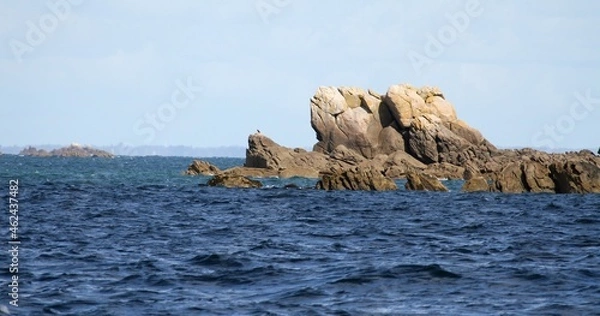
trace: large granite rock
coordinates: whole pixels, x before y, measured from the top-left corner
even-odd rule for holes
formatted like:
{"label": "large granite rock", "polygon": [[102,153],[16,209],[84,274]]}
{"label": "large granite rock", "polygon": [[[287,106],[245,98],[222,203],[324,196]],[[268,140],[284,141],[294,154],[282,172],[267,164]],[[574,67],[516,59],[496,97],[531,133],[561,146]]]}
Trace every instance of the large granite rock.
{"label": "large granite rock", "polygon": [[412,191],[439,191],[444,192],[449,191],[441,182],[437,177],[424,173],[407,173],[407,181],[405,185],[405,189]]}
{"label": "large granite rock", "polygon": [[31,146],[24,149],[18,155],[30,156],[43,157],[55,156],[62,157],[90,157],[113,158],[114,155],[106,151],[101,150],[93,148],[88,146],[84,146],[74,143],[69,146],[53,150],[49,152],[45,150],[41,149],[39,150]]}
{"label": "large granite rock", "polygon": [[216,186],[230,188],[258,188],[262,187],[262,182],[248,178],[240,175],[232,174],[217,174],[207,182],[207,185],[212,186]]}
{"label": "large granite rock", "polygon": [[369,159],[378,154],[391,154],[397,151],[405,151],[425,164],[445,162],[458,165],[474,160],[486,161],[497,149],[492,145],[475,129],[458,119],[454,106],[447,101],[440,90],[432,87],[416,88],[405,84],[391,86],[384,96],[358,88],[340,87],[320,87],[311,99],[311,124],[317,135],[318,142],[314,147],[315,151],[329,154],[341,144]]}
{"label": "large granite rock", "polygon": [[321,177],[316,186],[317,189],[326,190],[354,190],[377,191],[397,190],[397,186],[393,180],[384,176],[379,169],[371,168],[367,168],[353,167],[346,169],[335,169],[322,172]]}
{"label": "large granite rock", "polygon": [[197,175],[212,176],[221,172],[221,170],[217,167],[213,165],[208,162],[200,160],[193,160],[192,164],[191,164],[185,172],[186,175]]}
{"label": "large granite rock", "polygon": [[387,106],[382,103],[382,96],[373,91],[352,87],[319,87],[316,93],[311,99],[311,124],[316,133],[318,142],[312,150],[327,154],[335,150],[337,146],[342,145],[357,152],[366,158],[372,158],[378,154],[390,154],[399,149],[404,150],[404,140],[398,129]]}

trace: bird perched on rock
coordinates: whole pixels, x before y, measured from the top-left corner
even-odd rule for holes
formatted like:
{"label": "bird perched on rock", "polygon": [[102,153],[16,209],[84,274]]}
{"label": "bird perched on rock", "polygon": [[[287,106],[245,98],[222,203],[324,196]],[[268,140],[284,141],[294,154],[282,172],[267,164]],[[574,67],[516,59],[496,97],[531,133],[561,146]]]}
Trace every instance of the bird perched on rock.
{"label": "bird perched on rock", "polygon": [[257,128],[257,133],[260,134],[262,132],[258,129]]}

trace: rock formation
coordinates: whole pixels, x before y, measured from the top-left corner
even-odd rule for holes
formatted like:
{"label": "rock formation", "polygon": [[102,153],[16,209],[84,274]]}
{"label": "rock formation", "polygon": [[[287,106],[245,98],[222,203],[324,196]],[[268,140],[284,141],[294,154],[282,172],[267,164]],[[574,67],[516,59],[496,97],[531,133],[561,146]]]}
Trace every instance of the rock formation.
{"label": "rock formation", "polygon": [[379,169],[371,168],[366,168],[352,167],[354,168],[342,169],[335,169],[323,172],[322,171],[322,176],[316,186],[317,189],[326,190],[360,190],[369,191],[373,190],[378,191],[396,190],[397,187],[394,181],[384,176]]}
{"label": "rock formation", "polygon": [[221,171],[219,168],[205,161],[199,160],[193,160],[192,164],[191,164],[185,172],[185,175],[197,175],[212,176],[220,173]]}
{"label": "rock formation", "polygon": [[113,158],[114,155],[106,151],[101,150],[92,148],[93,147],[79,145],[74,143],[69,146],[53,150],[49,152],[45,150],[41,149],[39,150],[31,146],[24,149],[18,155],[28,156],[45,157],[53,156],[64,157],[90,157]]}
{"label": "rock formation", "polygon": [[250,179],[250,178],[238,175],[232,174],[217,174],[211,179],[207,182],[207,185],[212,186],[217,186],[229,188],[258,188],[262,187],[262,183],[259,181]]}
{"label": "rock formation", "polygon": [[259,133],[249,135],[245,166],[224,171],[225,174],[258,177],[278,176],[284,178],[296,176],[311,178],[322,177],[318,187],[325,189],[391,189],[383,180],[378,184],[364,178],[409,178],[408,189],[445,190],[436,178],[467,179],[463,191],[536,192],[600,192],[597,173],[600,166],[600,157],[589,151],[560,154],[551,154],[531,149],[509,150],[499,150],[483,137],[481,133],[458,118],[455,108],[438,88],[432,87],[417,88],[407,84],[392,85],[383,95],[371,90],[352,87],[319,87],[310,101],[311,124],[316,133],[317,142],[312,151],[283,147]]}
{"label": "rock formation", "polygon": [[433,176],[425,173],[411,173],[413,172],[407,174],[407,182],[405,185],[405,189],[413,191],[438,191],[445,192],[449,190],[440,182],[440,180]]}

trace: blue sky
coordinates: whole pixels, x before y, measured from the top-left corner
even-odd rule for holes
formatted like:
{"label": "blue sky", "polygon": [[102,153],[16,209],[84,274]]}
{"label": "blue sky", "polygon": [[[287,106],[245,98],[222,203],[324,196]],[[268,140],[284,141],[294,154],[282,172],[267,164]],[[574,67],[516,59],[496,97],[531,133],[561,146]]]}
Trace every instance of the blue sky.
{"label": "blue sky", "polygon": [[600,2],[594,1],[409,0],[337,1],[263,0],[223,0],[187,1],[121,0],[107,1],[73,0],[22,1],[0,0],[0,104],[4,116],[0,129],[0,145],[67,144],[74,142],[95,145],[129,144],[134,145],[245,146],[248,135],[258,129],[286,146],[311,146],[317,141],[310,125],[309,100],[319,86],[358,86],[384,93],[391,84],[438,85],[456,108],[460,118],[481,131],[491,142],[501,147],[559,147],[596,149],[600,144],[600,42]]}

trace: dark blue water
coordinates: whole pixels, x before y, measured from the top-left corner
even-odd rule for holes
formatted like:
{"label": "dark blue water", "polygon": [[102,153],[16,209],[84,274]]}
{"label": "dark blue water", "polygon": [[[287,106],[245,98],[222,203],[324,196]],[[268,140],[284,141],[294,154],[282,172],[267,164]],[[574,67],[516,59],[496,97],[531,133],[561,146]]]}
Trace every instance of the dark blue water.
{"label": "dark blue water", "polygon": [[[313,180],[264,180],[269,186],[263,189],[241,190],[198,186],[208,178],[181,176],[191,158],[119,158],[111,159],[41,158],[0,156],[1,195],[8,200],[8,179],[19,179],[19,307],[9,306],[9,244],[5,244],[1,261],[4,265],[1,276],[5,293],[0,300],[15,315],[594,315],[600,310],[600,195],[500,194],[485,193],[465,194],[456,191],[461,183],[448,183],[455,191],[445,193],[411,192],[325,192],[308,189],[283,189],[284,184],[313,185]],[[240,159],[213,159],[220,167],[242,164]],[[3,240],[9,241],[8,212],[4,212],[4,227]]]}

